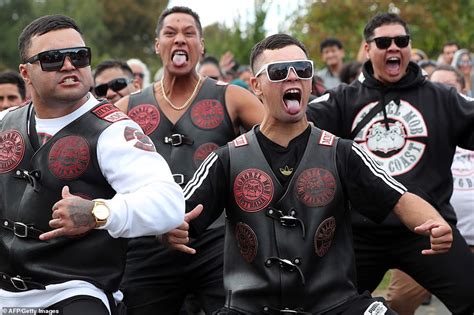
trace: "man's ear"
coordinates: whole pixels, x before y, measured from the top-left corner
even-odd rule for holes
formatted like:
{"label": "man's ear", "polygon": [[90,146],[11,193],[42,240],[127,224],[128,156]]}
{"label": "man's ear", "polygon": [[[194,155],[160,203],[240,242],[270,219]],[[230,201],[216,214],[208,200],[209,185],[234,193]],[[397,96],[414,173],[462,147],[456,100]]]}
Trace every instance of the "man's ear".
{"label": "man's ear", "polygon": [[257,97],[260,97],[263,93],[261,89],[260,83],[258,79],[257,78],[252,76],[250,79],[250,85],[252,89],[252,90]]}
{"label": "man's ear", "polygon": [[160,53],[159,39],[157,36],[155,39],[155,52],[158,56]]}
{"label": "man's ear", "polygon": [[29,74],[27,64],[20,64],[19,67],[19,73],[23,79],[26,85],[28,85],[30,82]]}
{"label": "man's ear", "polygon": [[366,42],[365,44],[364,42],[364,48],[367,61],[368,60],[370,59],[369,54],[370,49],[370,45]]}

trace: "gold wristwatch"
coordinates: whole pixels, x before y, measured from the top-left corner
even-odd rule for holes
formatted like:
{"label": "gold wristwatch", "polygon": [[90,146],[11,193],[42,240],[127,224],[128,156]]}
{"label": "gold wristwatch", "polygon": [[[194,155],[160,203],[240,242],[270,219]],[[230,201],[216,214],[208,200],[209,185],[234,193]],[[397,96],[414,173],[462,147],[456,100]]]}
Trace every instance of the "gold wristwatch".
{"label": "gold wristwatch", "polygon": [[94,206],[91,212],[95,219],[96,223],[96,228],[100,227],[106,224],[108,218],[110,214],[110,211],[104,201],[98,200],[93,200],[94,204]]}

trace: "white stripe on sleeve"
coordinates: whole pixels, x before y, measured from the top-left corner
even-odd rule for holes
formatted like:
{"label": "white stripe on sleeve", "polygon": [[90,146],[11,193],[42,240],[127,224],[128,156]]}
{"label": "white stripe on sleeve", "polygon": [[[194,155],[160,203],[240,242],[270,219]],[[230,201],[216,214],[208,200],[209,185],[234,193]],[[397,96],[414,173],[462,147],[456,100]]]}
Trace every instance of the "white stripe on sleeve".
{"label": "white stripe on sleeve", "polygon": [[383,180],[387,185],[395,190],[401,194],[405,193],[407,190],[404,185],[395,180],[392,176],[387,173],[374,159],[369,156],[361,146],[354,142],[352,146],[352,150],[357,154],[373,174]]}
{"label": "white stripe on sleeve", "polygon": [[217,161],[218,157],[216,153],[212,152],[202,163],[194,174],[192,178],[187,184],[183,190],[184,194],[185,200],[187,200],[191,197],[194,192],[202,183],[207,176],[212,165]]}

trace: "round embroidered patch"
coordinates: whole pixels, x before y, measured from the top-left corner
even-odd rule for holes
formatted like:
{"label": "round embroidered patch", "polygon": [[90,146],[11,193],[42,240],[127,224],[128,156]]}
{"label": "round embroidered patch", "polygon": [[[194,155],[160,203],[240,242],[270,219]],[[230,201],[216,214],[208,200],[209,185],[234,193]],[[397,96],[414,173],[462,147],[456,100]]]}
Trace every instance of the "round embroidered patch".
{"label": "round embroidered patch", "polygon": [[200,145],[196,150],[193,155],[193,159],[195,167],[198,168],[204,160],[208,155],[219,147],[217,144],[213,143],[207,143]]}
{"label": "round embroidered patch", "polygon": [[321,223],[316,231],[314,238],[314,243],[316,254],[322,258],[328,251],[331,245],[334,235],[336,227],[336,221],[334,217],[329,217]]}
{"label": "round embroidered patch", "polygon": [[224,108],[222,104],[217,100],[207,99],[199,102],[192,107],[191,113],[191,117],[193,124],[200,128],[205,129],[212,129],[217,127],[223,122],[224,118]]}
{"label": "round embroidered patch", "polygon": [[151,104],[142,104],[133,108],[128,112],[128,116],[133,120],[138,123],[146,135],[151,134],[158,126],[160,122],[160,113],[157,107]]}
{"label": "round embroidered patch", "polygon": [[20,163],[23,158],[25,151],[25,142],[21,134],[16,130],[8,130],[0,133],[0,173],[6,173],[16,168]]}
{"label": "round embroidered patch", "polygon": [[246,262],[251,263],[254,259],[257,253],[258,245],[257,237],[254,231],[246,224],[239,222],[236,226],[235,231],[235,235],[240,252]]}
{"label": "round embroidered patch", "polygon": [[274,190],[273,183],[269,175],[262,171],[257,169],[247,169],[238,174],[235,179],[233,188],[235,201],[241,209],[247,212],[256,212],[261,210],[268,206],[273,197]]}
{"label": "round embroidered patch", "polygon": [[134,141],[134,147],[147,151],[154,152],[156,151],[154,144],[149,137],[139,130],[128,126],[124,129],[124,136],[127,142],[128,141]]}
{"label": "round embroidered patch", "polygon": [[295,187],[298,200],[310,207],[321,207],[326,205],[331,202],[334,197],[336,188],[336,181],[332,173],[327,170],[319,168],[313,168],[303,171],[298,177]]}
{"label": "round embroidered patch", "polygon": [[89,144],[86,139],[80,136],[66,136],[56,141],[51,148],[48,157],[48,167],[52,174],[59,179],[70,180],[77,178],[86,171],[90,161],[90,151]]}

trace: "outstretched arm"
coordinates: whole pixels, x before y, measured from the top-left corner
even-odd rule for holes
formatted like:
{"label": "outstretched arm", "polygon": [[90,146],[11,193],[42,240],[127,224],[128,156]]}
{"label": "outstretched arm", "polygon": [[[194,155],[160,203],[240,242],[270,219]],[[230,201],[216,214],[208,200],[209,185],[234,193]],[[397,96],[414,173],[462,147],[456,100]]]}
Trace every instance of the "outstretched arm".
{"label": "outstretched arm", "polygon": [[450,226],[430,204],[421,198],[411,193],[405,192],[394,207],[394,212],[407,227],[416,233],[421,235],[425,235],[430,237],[431,248],[423,250],[422,254],[426,255],[437,254],[446,252],[450,249],[453,239],[452,230]]}

